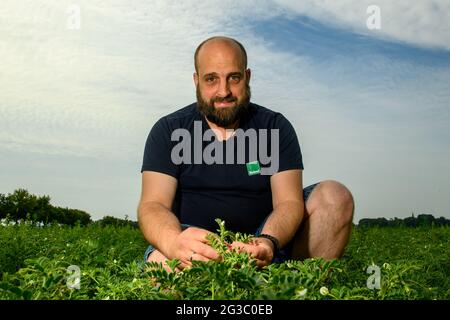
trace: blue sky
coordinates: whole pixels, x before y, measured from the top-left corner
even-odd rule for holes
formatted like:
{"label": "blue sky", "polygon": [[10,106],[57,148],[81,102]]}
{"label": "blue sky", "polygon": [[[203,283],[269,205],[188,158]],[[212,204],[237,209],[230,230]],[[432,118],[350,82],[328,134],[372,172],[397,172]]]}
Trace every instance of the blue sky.
{"label": "blue sky", "polygon": [[[194,50],[201,41],[213,35],[229,35],[241,41],[248,51],[253,101],[284,114],[295,127],[301,144],[305,164],[304,185],[331,178],[340,181],[352,191],[356,202],[355,221],[365,217],[405,217],[412,214],[429,213],[450,218],[450,3],[446,1],[369,1],[281,1],[148,1],[100,0],[82,1],[4,0],[0,9],[0,57],[3,62],[0,74],[0,193],[8,193],[17,188],[25,188],[35,194],[51,196],[53,204],[86,210],[96,219],[108,215],[136,217],[136,209],[140,194],[140,169],[145,140],[150,129],[157,119],[195,101],[195,89],[192,80]],[[366,25],[369,15],[366,10],[371,3],[380,7],[380,30],[369,30]],[[73,28],[74,17],[79,19],[79,28]]]}

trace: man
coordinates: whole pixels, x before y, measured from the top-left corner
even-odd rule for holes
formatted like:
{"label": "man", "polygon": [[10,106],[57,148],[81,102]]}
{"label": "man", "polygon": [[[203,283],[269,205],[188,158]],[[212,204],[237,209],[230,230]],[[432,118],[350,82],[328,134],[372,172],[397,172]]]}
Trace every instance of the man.
{"label": "man", "polygon": [[[139,224],[144,236],[151,245],[145,253],[145,260],[160,262],[167,268],[166,260],[178,258],[181,269],[189,267],[193,260],[207,261],[212,260],[220,261],[221,257],[207,242],[206,235],[217,229],[215,218],[221,218],[229,230],[256,234],[255,242],[249,244],[233,243],[232,247],[247,251],[256,259],[258,266],[262,267],[274,262],[281,262],[287,259],[304,259],[310,257],[336,258],[341,256],[349,239],[354,207],[352,195],[345,186],[335,181],[324,181],[303,189],[302,178],[303,165],[299,142],[292,126],[286,118],[279,113],[250,102],[250,85],[251,71],[247,67],[247,55],[243,46],[236,40],[225,37],[214,37],[201,42],[195,53],[195,72],[193,76],[197,92],[197,102],[162,118],[153,127],[146,142],[142,171],[142,192],[138,210]],[[251,133],[239,142],[243,147],[234,145],[243,132],[254,133],[259,130],[259,145],[250,139]],[[271,168],[264,167],[262,150],[272,152]],[[206,152],[211,146],[204,139],[206,135],[214,141],[214,152]],[[203,140],[198,142],[199,133]]]}

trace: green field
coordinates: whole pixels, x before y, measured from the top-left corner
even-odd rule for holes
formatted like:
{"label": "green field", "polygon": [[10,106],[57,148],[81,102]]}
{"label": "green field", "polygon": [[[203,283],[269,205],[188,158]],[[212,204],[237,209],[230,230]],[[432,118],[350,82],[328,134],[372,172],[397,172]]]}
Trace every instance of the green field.
{"label": "green field", "polygon": [[[130,227],[103,227],[92,225],[71,227],[63,226],[38,227],[23,224],[12,226],[0,226],[0,299],[228,299],[440,299],[450,299],[450,227],[392,228],[354,228],[348,248],[342,259],[328,262],[317,259],[309,259],[302,262],[288,262],[274,265],[258,270],[247,256],[233,253],[227,256],[222,263],[196,263],[193,268],[179,273],[168,273],[153,265],[143,265],[142,258],[146,245],[138,229]],[[377,285],[377,271],[379,271],[380,286]],[[79,271],[80,283],[75,282]]]}

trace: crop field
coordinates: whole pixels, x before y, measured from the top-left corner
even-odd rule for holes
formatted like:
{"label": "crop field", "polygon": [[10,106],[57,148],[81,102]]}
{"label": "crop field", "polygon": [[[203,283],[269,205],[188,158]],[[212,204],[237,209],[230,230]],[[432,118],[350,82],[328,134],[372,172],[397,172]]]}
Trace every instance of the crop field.
{"label": "crop field", "polygon": [[[188,300],[219,299],[223,300],[286,299],[439,299],[450,299],[450,229],[446,227],[431,227],[409,228],[404,227],[370,228],[354,227],[348,249],[340,260],[326,261],[319,259],[308,259],[304,261],[290,261],[258,269],[247,255],[224,251],[224,241],[235,235],[220,229],[210,243],[223,254],[224,262],[194,263],[193,267],[182,272],[168,273],[156,264],[143,264],[143,253],[147,245],[138,229],[131,227],[94,226],[39,226],[23,223],[14,225],[0,226],[0,299],[179,299]],[[172,261],[171,265],[175,266],[177,261]]]}

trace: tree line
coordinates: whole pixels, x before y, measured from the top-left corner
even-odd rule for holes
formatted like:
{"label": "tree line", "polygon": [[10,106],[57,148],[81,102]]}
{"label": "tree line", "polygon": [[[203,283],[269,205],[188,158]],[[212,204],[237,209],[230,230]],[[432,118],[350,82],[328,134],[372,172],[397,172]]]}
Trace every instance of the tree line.
{"label": "tree line", "polygon": [[[51,205],[49,196],[38,196],[31,194],[25,189],[18,189],[7,195],[0,193],[0,220],[6,218],[13,221],[26,220],[36,222],[41,222],[45,224],[56,223],[73,226],[78,224],[83,226],[94,223],[103,226],[111,225],[114,226],[127,226],[138,227],[137,222],[128,220],[128,218],[122,219],[107,215],[101,219],[94,222],[90,214],[82,210],[59,207]],[[359,220],[358,226],[367,227],[391,227],[402,226],[409,227],[432,226],[450,226],[450,220],[443,217],[437,218],[430,214],[420,214],[416,217],[413,215],[404,219],[395,218],[391,219],[381,218],[366,218]]]}
{"label": "tree line", "polygon": [[13,221],[29,221],[38,223],[49,224],[57,223],[70,226],[79,225],[85,226],[94,223],[103,226],[109,225],[120,226],[130,225],[137,228],[137,223],[127,219],[122,219],[110,216],[106,216],[98,221],[93,221],[90,214],[84,211],[77,209],[71,209],[67,207],[60,207],[51,205],[49,196],[38,196],[31,194],[25,189],[18,189],[7,195],[0,193],[0,220],[5,219]]}
{"label": "tree line", "polygon": [[390,219],[382,218],[366,218],[359,220],[358,226],[369,227],[412,227],[435,226],[450,226],[450,220],[443,217],[436,218],[431,214],[419,214],[416,218],[413,213],[412,216],[403,219],[397,218]]}

